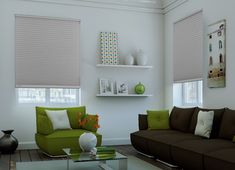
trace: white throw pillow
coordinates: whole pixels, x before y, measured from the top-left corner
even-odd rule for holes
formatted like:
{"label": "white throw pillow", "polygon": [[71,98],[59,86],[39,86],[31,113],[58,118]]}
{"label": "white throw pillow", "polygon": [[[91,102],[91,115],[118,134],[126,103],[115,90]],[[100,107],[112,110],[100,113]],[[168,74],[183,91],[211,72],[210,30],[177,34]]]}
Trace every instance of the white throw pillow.
{"label": "white throw pillow", "polygon": [[198,115],[196,128],[195,131],[195,135],[198,135],[203,137],[210,138],[210,136],[212,128],[214,115],[214,111],[199,111]]}
{"label": "white throw pillow", "polygon": [[71,129],[70,123],[68,118],[67,111],[65,110],[45,110],[47,115],[51,121],[53,126],[54,131],[55,130],[60,129]]}

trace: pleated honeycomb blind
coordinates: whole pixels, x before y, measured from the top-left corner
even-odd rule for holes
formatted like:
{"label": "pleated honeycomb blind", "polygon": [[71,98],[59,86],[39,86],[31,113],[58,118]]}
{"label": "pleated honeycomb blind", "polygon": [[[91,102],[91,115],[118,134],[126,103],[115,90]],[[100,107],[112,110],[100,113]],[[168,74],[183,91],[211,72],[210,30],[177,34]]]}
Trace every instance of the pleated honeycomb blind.
{"label": "pleated honeycomb blind", "polygon": [[195,80],[199,80],[203,78],[203,28],[202,11],[200,11],[179,21],[175,23],[174,24],[174,33],[173,48],[174,46],[173,60],[174,82],[182,82]]}
{"label": "pleated honeycomb blind", "polygon": [[16,87],[49,87],[72,88],[79,88],[80,84],[79,59],[79,38],[80,22],[75,20],[59,19],[25,16],[15,16],[15,83]]}

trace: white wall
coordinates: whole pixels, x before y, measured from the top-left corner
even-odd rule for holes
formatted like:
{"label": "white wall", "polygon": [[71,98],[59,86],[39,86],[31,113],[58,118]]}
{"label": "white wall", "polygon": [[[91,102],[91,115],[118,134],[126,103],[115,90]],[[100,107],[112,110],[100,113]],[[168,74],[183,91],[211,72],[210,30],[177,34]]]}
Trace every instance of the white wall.
{"label": "white wall", "polygon": [[[163,16],[159,14],[100,8],[44,3],[39,3],[30,1],[10,0],[1,0],[0,5],[0,102],[0,129],[15,129],[13,135],[17,137],[20,143],[20,148],[25,148],[31,145],[34,146],[34,134],[36,130],[35,117],[35,111],[33,106],[23,106],[16,103],[16,98],[14,76],[14,15],[19,14],[45,16],[81,19],[81,45],[80,43],[81,70],[82,105],[86,105],[88,113],[98,113],[100,116],[100,123],[101,127],[99,131],[103,136],[104,144],[118,144],[129,143],[129,134],[138,129],[137,122],[137,115],[143,112],[147,109],[158,109],[163,108],[164,104],[163,57]],[[142,48],[148,57],[149,62],[154,68],[149,70],[135,69],[119,69],[97,68],[96,65],[99,61],[99,31],[114,31],[119,33],[119,42],[120,56],[122,57],[136,49]],[[145,84],[148,93],[152,93],[155,97],[139,98],[126,98],[128,97],[112,98],[96,97],[99,77],[104,78],[111,78],[119,80],[126,80],[131,86],[140,81]]]}
{"label": "white wall", "polygon": [[[235,70],[235,56],[234,40],[235,34],[235,21],[234,12],[235,0],[220,1],[222,0],[188,0],[187,2],[171,11],[165,15],[165,51],[164,49],[165,57],[165,94],[166,94],[165,101],[165,106],[169,108],[172,107],[173,95],[173,73],[173,68],[172,70],[173,62],[173,23],[178,20],[196,12],[197,11],[203,9],[204,29],[205,33],[204,34],[204,88],[203,86],[204,94],[203,99],[204,103],[204,107],[218,108],[223,107],[230,107],[235,109],[235,97],[234,93],[235,87],[235,80],[234,76]],[[208,25],[222,19],[226,19],[227,25],[226,60],[226,88],[214,88],[212,89],[207,87],[207,83],[206,79],[207,73],[207,48],[206,50],[207,42],[206,38],[207,30],[207,25]]]}

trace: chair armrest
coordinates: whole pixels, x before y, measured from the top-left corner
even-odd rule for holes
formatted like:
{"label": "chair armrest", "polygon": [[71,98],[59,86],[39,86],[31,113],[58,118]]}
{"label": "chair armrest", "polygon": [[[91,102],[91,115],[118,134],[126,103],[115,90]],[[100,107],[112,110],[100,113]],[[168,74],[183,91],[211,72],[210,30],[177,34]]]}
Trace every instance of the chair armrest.
{"label": "chair armrest", "polygon": [[139,130],[144,130],[148,129],[147,115],[145,114],[139,114],[138,116],[139,126]]}

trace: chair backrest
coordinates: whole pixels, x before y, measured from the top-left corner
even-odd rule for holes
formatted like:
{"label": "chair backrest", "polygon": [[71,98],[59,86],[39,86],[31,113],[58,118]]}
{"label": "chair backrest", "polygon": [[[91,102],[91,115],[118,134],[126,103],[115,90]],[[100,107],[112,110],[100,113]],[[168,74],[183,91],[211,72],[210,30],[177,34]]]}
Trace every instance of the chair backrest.
{"label": "chair backrest", "polygon": [[71,127],[74,129],[78,129],[79,125],[78,124],[78,113],[86,113],[86,108],[85,106],[75,107],[56,108],[48,107],[38,107],[37,105],[36,110],[36,125],[37,133],[43,134],[45,135],[50,134],[54,131],[53,128],[52,124],[45,111],[46,110],[67,110],[67,112]]}

